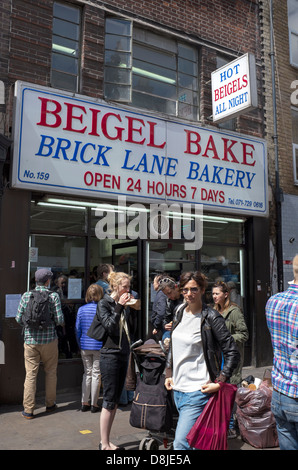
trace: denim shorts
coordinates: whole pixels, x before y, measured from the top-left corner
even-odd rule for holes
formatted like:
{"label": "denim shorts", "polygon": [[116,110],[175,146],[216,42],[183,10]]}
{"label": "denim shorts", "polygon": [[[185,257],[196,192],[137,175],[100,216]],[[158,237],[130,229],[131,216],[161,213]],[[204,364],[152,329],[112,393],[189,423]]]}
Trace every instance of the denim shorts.
{"label": "denim shorts", "polygon": [[117,352],[106,352],[104,348],[101,351],[100,362],[100,366],[101,376],[103,391],[103,400],[102,407],[109,410],[113,410],[119,402],[122,391],[124,386],[126,375],[128,363],[128,356]]}

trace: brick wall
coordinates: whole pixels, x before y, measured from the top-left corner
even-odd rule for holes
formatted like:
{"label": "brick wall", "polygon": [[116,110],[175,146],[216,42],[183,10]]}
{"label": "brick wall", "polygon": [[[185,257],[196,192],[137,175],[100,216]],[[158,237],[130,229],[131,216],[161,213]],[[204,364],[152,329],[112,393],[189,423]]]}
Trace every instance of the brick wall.
{"label": "brick wall", "polygon": [[[201,75],[200,92],[201,96],[200,109],[202,123],[211,124],[208,118],[212,113],[211,104],[211,73],[216,67],[216,53],[225,54],[229,61],[244,53],[249,52],[255,53],[258,65],[257,70],[258,79],[259,110],[237,119],[237,131],[257,136],[263,136],[262,94],[260,37],[258,23],[258,2],[243,0],[208,1],[178,0],[161,1],[157,0],[136,1],[112,0],[102,2],[73,1],[73,5],[81,5],[83,10],[82,52],[80,93],[94,97],[103,98],[104,23],[105,15],[114,14],[124,15],[169,34],[180,34],[193,43],[201,44]],[[11,3],[11,29],[9,59],[7,67],[7,75],[11,86],[18,79],[50,87],[51,55],[51,33],[53,0],[3,0],[7,5]]]}
{"label": "brick wall", "polygon": [[[290,65],[288,25],[287,14],[287,1],[274,0],[273,5],[274,31],[275,52],[276,80],[277,131],[279,156],[279,172],[280,184],[284,192],[292,194],[298,195],[298,187],[294,185],[293,178],[292,149],[292,130],[291,107],[291,84],[294,80],[298,80],[298,70]],[[264,75],[264,92],[265,105],[264,109],[265,119],[265,129],[268,147],[269,181],[274,189],[275,183],[275,155],[273,142],[274,130],[273,113],[272,90],[271,62],[270,53],[270,22],[268,2],[261,2],[261,14],[262,28]]]}

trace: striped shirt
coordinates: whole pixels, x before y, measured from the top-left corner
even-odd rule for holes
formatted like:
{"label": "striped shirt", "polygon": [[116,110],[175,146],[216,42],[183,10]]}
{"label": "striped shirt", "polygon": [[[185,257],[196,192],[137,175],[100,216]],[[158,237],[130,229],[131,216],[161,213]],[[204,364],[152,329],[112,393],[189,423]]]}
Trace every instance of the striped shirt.
{"label": "striped shirt", "polygon": [[[51,315],[54,321],[53,325],[48,326],[45,330],[39,330],[27,327],[24,328],[24,342],[27,344],[45,344],[49,343],[53,341],[57,338],[56,329],[56,325],[64,325],[64,317],[61,308],[61,304],[60,299],[58,294],[50,291],[44,286],[36,286],[35,290],[46,291],[50,292],[49,297],[49,303]],[[30,295],[31,291],[27,291],[29,292],[24,293],[20,301],[20,302],[15,320],[22,325],[22,316],[25,312],[25,311],[30,299]]]}
{"label": "striped shirt", "polygon": [[77,315],[76,324],[76,334],[79,345],[82,350],[100,350],[102,347],[102,343],[88,336],[87,332],[91,324],[96,313],[97,306],[97,302],[91,302],[79,308]]}
{"label": "striped shirt", "polygon": [[298,301],[298,284],[293,284],[284,292],[278,293],[270,298],[266,305],[266,313],[267,323],[271,336],[274,356],[273,360],[272,381],[273,387],[278,391],[290,397],[298,398]]}

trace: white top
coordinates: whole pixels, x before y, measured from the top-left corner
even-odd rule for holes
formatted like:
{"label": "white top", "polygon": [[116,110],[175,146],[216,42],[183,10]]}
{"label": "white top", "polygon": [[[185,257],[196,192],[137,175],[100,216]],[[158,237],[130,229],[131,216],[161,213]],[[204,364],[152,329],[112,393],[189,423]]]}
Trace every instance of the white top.
{"label": "white top", "polygon": [[194,314],[184,311],[181,321],[172,333],[173,377],[173,388],[178,391],[185,392],[193,392],[201,389],[201,386],[210,379],[203,353],[203,349],[201,335],[201,313]]}

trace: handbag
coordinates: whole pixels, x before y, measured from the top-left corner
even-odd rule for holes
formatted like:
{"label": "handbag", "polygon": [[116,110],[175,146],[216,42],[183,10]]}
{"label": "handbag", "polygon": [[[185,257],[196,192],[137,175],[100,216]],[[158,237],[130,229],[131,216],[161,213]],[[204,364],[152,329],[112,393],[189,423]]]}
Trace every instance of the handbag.
{"label": "handbag", "polygon": [[219,391],[214,393],[207,403],[197,420],[187,435],[187,440],[191,447],[202,450],[227,450],[227,433],[237,389],[237,386],[228,383],[220,382],[220,387]]}
{"label": "handbag", "polygon": [[97,340],[98,341],[105,342],[108,335],[107,331],[106,330],[102,324],[101,321],[96,312],[96,313],[90,326],[87,332],[87,335],[93,339]]}

